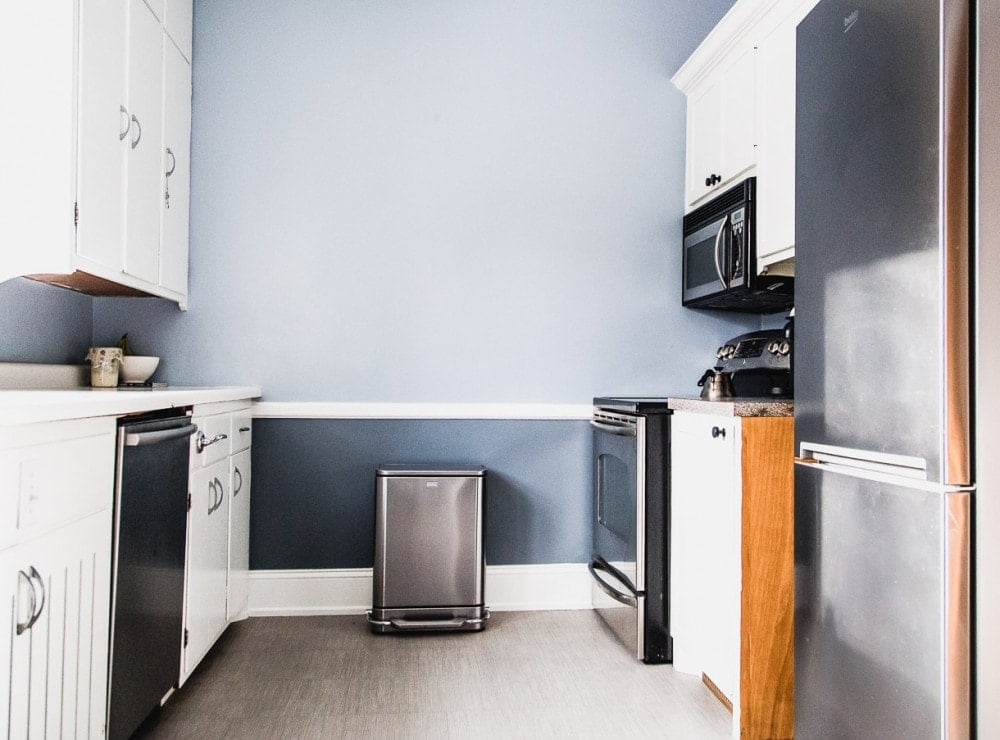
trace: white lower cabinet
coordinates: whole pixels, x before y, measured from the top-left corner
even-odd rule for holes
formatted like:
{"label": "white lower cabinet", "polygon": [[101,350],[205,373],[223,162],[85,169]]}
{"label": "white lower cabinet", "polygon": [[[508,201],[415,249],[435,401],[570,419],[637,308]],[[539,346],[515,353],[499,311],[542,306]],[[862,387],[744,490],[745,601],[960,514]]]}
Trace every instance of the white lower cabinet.
{"label": "white lower cabinet", "polygon": [[227,617],[229,621],[244,619],[247,615],[249,592],[249,541],[250,521],[251,463],[250,450],[246,449],[233,455],[230,459],[231,485],[230,508],[229,565],[229,579]]}
{"label": "white lower cabinet", "polygon": [[227,626],[227,575],[229,552],[229,520],[228,494],[229,466],[227,458],[204,468],[196,469],[191,476],[191,507],[189,511],[185,606],[185,634],[183,644],[183,657],[182,680],[187,678]]}
{"label": "white lower cabinet", "polygon": [[110,608],[113,494],[115,461],[115,423],[113,419],[88,419],[0,428],[0,608],[0,725],[10,737],[103,737],[105,732]]}
{"label": "white lower cabinet", "polygon": [[4,575],[2,590],[5,609],[3,650],[11,650],[3,664],[10,667],[9,717],[2,716],[9,706],[0,706],[0,725],[8,727],[8,737],[103,737],[106,715],[111,547],[111,516],[110,509],[13,548],[0,555],[0,570]]}
{"label": "white lower cabinet", "polygon": [[787,738],[793,734],[793,469],[793,421],[790,416],[744,417],[677,411],[671,420],[671,602],[675,670],[702,676],[733,713],[733,737]]}
{"label": "white lower cabinet", "polygon": [[249,590],[250,444],[251,427],[249,405],[244,403],[226,403],[196,407],[193,420],[199,430],[192,439],[190,484],[191,502],[189,511],[185,590],[184,638],[181,659],[180,684],[184,683],[231,621],[246,618]]}
{"label": "white lower cabinet", "polygon": [[671,423],[672,559],[673,590],[671,601],[674,626],[675,663],[678,670],[705,675],[732,702],[736,702],[739,643],[739,497],[738,432],[733,418],[708,415],[676,413]]}

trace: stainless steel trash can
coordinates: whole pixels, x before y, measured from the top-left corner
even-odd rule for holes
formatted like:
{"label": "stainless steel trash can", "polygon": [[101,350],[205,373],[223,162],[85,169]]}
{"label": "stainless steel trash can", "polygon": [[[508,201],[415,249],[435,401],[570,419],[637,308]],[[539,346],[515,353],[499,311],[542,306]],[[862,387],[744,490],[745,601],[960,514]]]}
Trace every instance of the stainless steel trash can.
{"label": "stainless steel trash can", "polygon": [[393,464],[379,466],[376,473],[375,546],[372,609],[367,616],[374,633],[443,630],[481,631],[489,615],[484,600],[484,493],[486,470],[480,466],[450,466],[426,467]]}

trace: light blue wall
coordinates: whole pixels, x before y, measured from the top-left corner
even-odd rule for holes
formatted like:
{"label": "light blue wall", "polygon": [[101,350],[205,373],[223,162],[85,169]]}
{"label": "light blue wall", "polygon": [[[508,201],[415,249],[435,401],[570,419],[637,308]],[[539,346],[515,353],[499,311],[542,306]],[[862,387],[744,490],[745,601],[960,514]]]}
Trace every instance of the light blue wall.
{"label": "light blue wall", "polygon": [[[94,340],[114,341],[127,330],[137,351],[164,357],[156,378],[176,384],[258,384],[269,401],[586,402],[598,394],[690,395],[721,341],[760,325],[759,317],[692,312],[679,305],[686,106],[669,78],[731,4],[731,0],[605,0],[366,2],[342,0],[199,0],[195,6],[190,312],[158,300],[96,299]],[[498,472],[488,516],[487,556],[497,563],[580,561],[589,557],[590,455],[586,422],[323,422],[294,420],[256,422],[252,554],[254,568],[363,566],[371,561],[372,472],[376,456],[402,454],[435,439],[434,460],[471,455]]]}
{"label": "light blue wall", "polygon": [[82,364],[92,340],[93,318],[93,299],[85,295],[22,278],[0,282],[0,362],[68,363]]}
{"label": "light blue wall", "polygon": [[184,384],[259,383],[267,400],[584,402],[602,393],[690,393],[720,341],[760,324],[757,317],[710,315],[680,307],[680,238],[684,160],[684,99],[668,78],[728,8],[731,0],[608,3],[602,0],[386,2],[215,0],[196,3],[193,129],[190,313],[185,314],[161,300],[98,299],[95,311],[95,339],[111,342],[128,330],[141,351],[164,356],[158,378]]}

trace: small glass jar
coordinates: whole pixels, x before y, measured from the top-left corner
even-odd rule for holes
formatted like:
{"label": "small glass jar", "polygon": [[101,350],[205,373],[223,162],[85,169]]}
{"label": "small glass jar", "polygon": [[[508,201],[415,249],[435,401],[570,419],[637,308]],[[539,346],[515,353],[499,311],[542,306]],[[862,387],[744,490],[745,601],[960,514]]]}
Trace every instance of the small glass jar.
{"label": "small glass jar", "polygon": [[117,387],[118,383],[119,369],[123,355],[122,349],[115,347],[91,347],[88,352],[86,358],[91,364],[91,386],[101,388]]}

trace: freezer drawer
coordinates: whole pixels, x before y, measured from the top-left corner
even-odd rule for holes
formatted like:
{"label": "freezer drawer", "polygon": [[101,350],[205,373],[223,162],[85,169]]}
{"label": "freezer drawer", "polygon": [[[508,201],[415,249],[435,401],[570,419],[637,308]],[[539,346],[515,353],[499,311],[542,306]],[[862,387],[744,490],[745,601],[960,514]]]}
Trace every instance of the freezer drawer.
{"label": "freezer drawer", "polygon": [[381,631],[412,629],[481,629],[485,615],[484,598],[483,518],[485,469],[479,468],[448,468],[426,469],[398,466],[381,466],[376,477],[376,524],[372,624]]}
{"label": "freezer drawer", "polygon": [[889,483],[797,464],[795,484],[795,705],[795,737],[967,737],[969,716],[968,549],[969,493],[920,489],[919,484]]}

